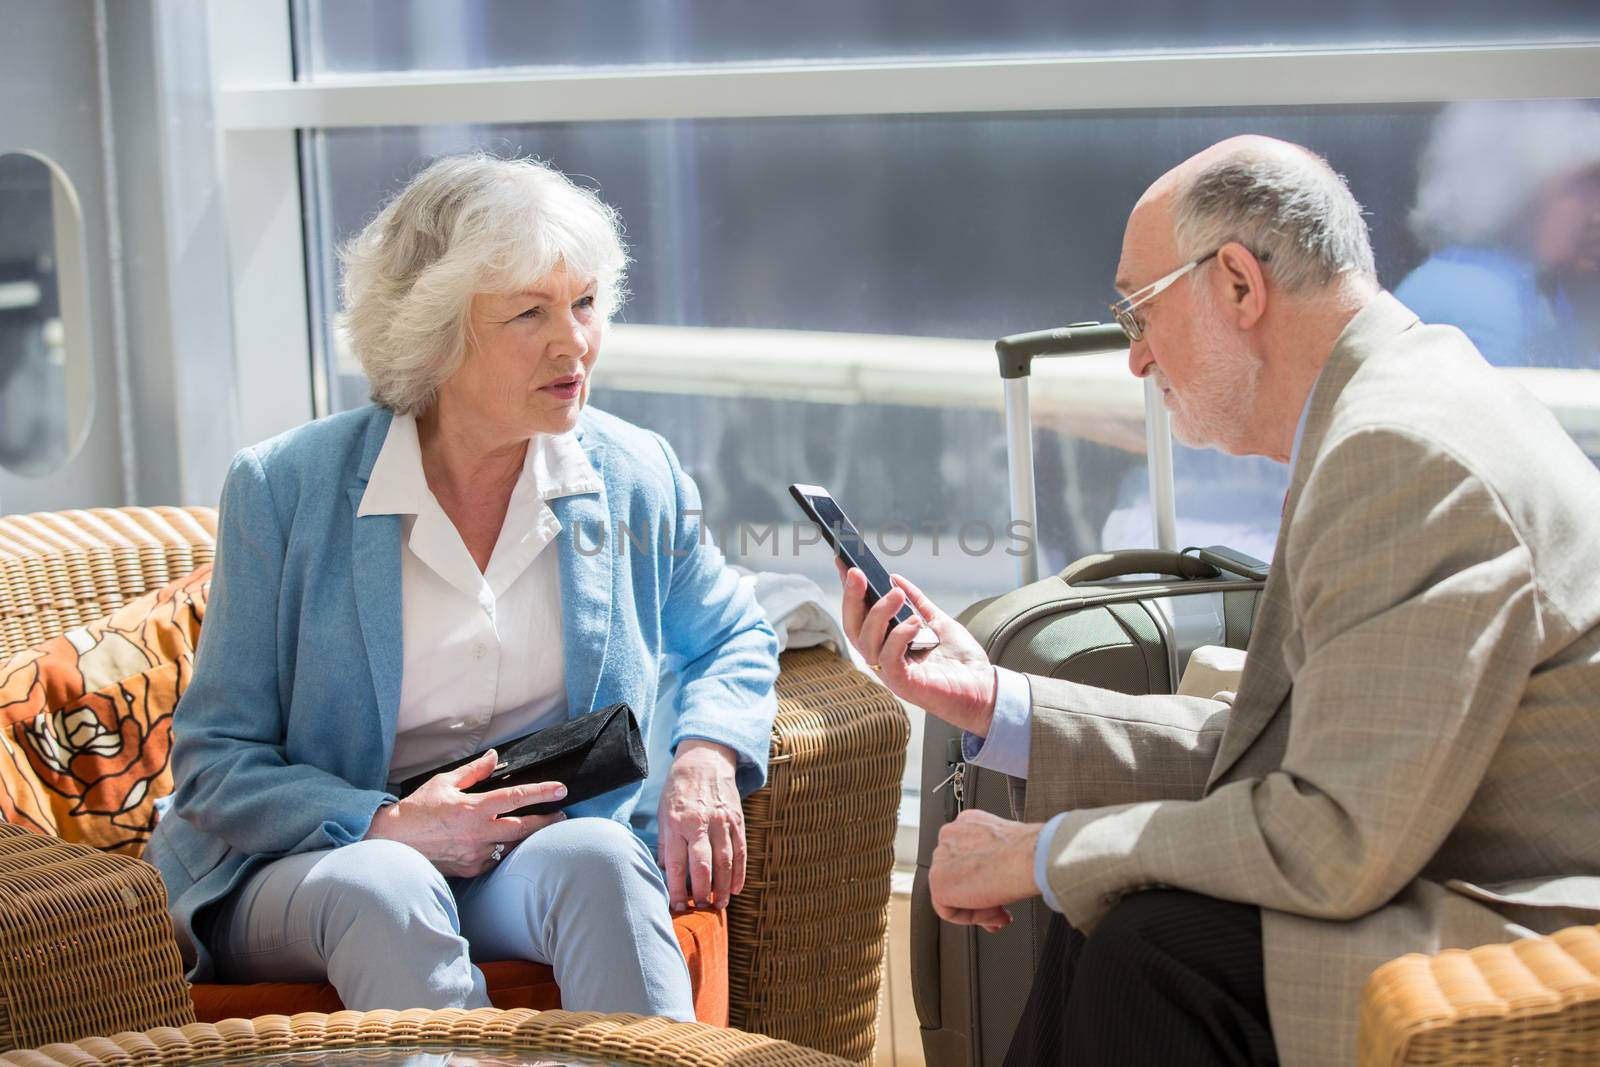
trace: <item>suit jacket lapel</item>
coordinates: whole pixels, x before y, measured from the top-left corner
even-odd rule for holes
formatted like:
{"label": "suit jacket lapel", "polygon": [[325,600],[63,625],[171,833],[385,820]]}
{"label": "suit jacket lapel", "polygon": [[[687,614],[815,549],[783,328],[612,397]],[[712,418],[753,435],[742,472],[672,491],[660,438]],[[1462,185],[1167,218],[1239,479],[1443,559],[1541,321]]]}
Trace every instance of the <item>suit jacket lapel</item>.
{"label": "suit jacket lapel", "polygon": [[1292,602],[1292,585],[1286,562],[1286,549],[1295,508],[1307,480],[1332,411],[1333,401],[1344,382],[1331,380],[1338,372],[1332,356],[1313,393],[1304,436],[1288,489],[1268,577],[1249,643],[1245,667],[1208,783],[1208,789],[1222,779],[1277,714],[1291,690],[1293,681],[1283,654],[1283,645],[1295,624]]}
{"label": "suit jacket lapel", "polygon": [[1292,687],[1292,680],[1282,653],[1282,645],[1293,623],[1289,584],[1281,565],[1283,538],[1281,533],[1249,644],[1245,666],[1208,781],[1208,789],[1220,781],[1247,750],[1281,708]]}
{"label": "suit jacket lapel", "polygon": [[[614,567],[617,562],[616,532],[609,514],[605,488],[597,493],[584,493],[551,499],[549,505],[562,525],[558,538],[563,634],[569,717],[594,711],[611,627]],[[603,445],[584,445],[584,452],[604,484]]]}
{"label": "suit jacket lapel", "polygon": [[1292,601],[1292,580],[1286,560],[1286,549],[1297,506],[1319,454],[1337,402],[1366,356],[1387,339],[1416,323],[1417,317],[1387,293],[1381,293],[1347,325],[1334,347],[1309,399],[1311,406],[1285,503],[1268,579],[1249,645],[1245,668],[1207,788],[1221,780],[1278,713],[1292,690],[1293,677],[1284,654],[1284,645],[1297,626]]}
{"label": "suit jacket lapel", "polygon": [[401,602],[401,524],[399,514],[378,514],[363,516],[357,514],[372,469],[386,437],[391,419],[386,411],[374,419],[367,438],[365,453],[354,483],[347,489],[352,511],[352,568],[357,615],[368,658],[368,663],[385,743],[392,742],[397,720],[403,669],[403,647]]}

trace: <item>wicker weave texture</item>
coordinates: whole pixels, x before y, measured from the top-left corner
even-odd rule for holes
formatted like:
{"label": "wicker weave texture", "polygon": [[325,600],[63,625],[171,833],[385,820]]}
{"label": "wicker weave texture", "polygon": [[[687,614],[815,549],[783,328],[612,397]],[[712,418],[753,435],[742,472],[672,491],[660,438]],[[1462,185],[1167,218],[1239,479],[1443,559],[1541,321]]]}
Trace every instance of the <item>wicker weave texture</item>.
{"label": "wicker weave texture", "polygon": [[539,1053],[661,1067],[846,1067],[844,1061],[816,1051],[761,1036],[694,1023],[674,1023],[660,1018],[551,1011],[481,1009],[477,1010],[340,1012],[330,1015],[308,1013],[291,1017],[271,1016],[128,1033],[0,1055],[0,1064],[20,1067],[90,1067],[96,1065],[179,1067],[200,1062],[230,1062],[257,1056],[321,1050],[403,1046],[441,1049],[468,1048]]}
{"label": "wicker weave texture", "polygon": [[[748,799],[745,810],[749,855],[746,890],[729,905],[731,1024],[863,1062],[870,1058],[874,1040],[900,783],[910,729],[903,709],[893,697],[831,651],[809,648],[784,654],[778,686],[780,710],[773,732],[768,786]],[[213,559],[217,512],[212,508],[127,508],[0,516],[0,659],[97,618]]]}
{"label": "wicker weave texture", "polygon": [[134,859],[51,838],[0,822],[0,1048],[13,1049],[136,1027],[185,1024],[195,1020],[177,946],[172,936],[164,886],[154,868]]}
{"label": "wicker weave texture", "polygon": [[1472,1067],[1521,1063],[1553,1067],[1600,1062],[1600,927],[1585,925],[1566,929],[1548,937],[1443,952],[1430,956],[1410,953],[1377,969],[1367,984],[1362,1006],[1360,1060],[1363,1067],[1398,1067],[1402,1065],[1458,1065]]}
{"label": "wicker weave texture", "polygon": [[822,648],[785,652],[778,684],[779,713],[774,726],[767,786],[745,801],[749,856],[745,891],[729,903],[731,1025],[813,1047],[860,1063],[869,1060],[874,1046],[895,832],[910,724],[897,699],[836,655]]}
{"label": "wicker weave texture", "polygon": [[215,511],[208,508],[132,507],[0,516],[0,659],[108,614],[124,603],[186,574],[215,558]]}

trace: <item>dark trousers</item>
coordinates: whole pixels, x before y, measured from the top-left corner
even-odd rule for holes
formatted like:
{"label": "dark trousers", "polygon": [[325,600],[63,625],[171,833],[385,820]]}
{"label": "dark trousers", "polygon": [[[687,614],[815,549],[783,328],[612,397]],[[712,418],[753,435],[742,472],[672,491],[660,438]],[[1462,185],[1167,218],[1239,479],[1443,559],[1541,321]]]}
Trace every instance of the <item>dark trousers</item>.
{"label": "dark trousers", "polygon": [[1186,892],[1155,889],[1126,896],[1087,937],[1053,914],[1026,1008],[1007,1054],[1005,1067],[1121,1065],[1277,1064],[1266,1004],[1259,909]]}

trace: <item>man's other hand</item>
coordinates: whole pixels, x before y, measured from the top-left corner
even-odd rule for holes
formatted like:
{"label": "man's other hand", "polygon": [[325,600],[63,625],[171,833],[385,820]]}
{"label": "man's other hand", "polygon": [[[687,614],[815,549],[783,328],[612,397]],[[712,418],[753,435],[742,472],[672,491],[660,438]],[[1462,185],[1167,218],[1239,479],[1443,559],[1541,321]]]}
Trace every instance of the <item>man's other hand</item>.
{"label": "man's other hand", "polygon": [[[980,736],[987,736],[994,710],[996,682],[993,668],[981,646],[964,627],[943,612],[910,581],[898,575],[890,576],[896,587],[869,609],[866,605],[867,582],[864,573],[835,560],[844,586],[842,620],[846,637],[892,692],[952,725]],[[912,651],[909,646],[924,624],[934,631],[940,643],[930,650]],[[896,624],[893,618],[907,602],[921,618]]]}
{"label": "man's other hand", "polygon": [[1026,824],[1004,819],[982,810],[965,810],[941,829],[929,874],[929,888],[935,912],[947,922],[965,925],[978,925],[993,933],[1010,923],[1012,916],[1005,906],[1039,894],[1034,879],[1035,848],[1043,824]]}

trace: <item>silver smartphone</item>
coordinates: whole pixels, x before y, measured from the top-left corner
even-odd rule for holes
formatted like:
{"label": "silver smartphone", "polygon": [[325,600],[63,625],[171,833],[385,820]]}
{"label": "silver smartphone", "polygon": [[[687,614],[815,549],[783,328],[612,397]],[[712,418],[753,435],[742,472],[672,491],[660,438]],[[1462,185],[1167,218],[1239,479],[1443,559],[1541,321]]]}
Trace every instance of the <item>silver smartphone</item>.
{"label": "silver smartphone", "polygon": [[[793,484],[788,489],[802,510],[819,528],[827,542],[847,566],[860,569],[867,578],[866,606],[869,608],[894,588],[888,572],[866,544],[865,540],[828,491],[819,485]],[[924,624],[910,644],[911,650],[922,651],[938,646],[940,640],[930,627]],[[913,619],[922,620],[907,602],[895,615],[896,623]]]}

